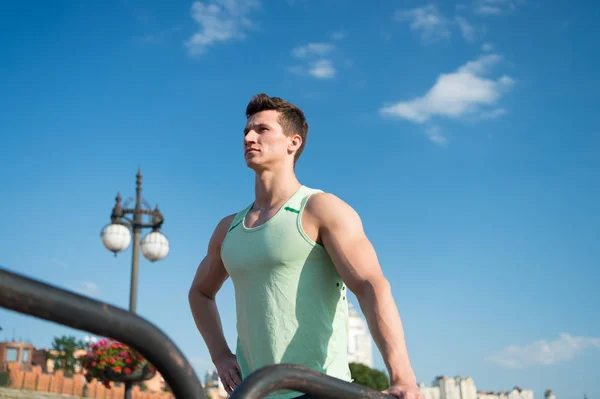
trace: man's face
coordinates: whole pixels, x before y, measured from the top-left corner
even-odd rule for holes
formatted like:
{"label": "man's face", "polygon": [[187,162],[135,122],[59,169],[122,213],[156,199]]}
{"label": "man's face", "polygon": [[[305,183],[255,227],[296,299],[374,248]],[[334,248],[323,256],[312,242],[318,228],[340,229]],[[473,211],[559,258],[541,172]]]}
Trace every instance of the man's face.
{"label": "man's face", "polygon": [[298,140],[299,136],[295,135],[285,136],[282,126],[278,123],[279,111],[268,110],[254,114],[248,120],[244,132],[244,156],[247,166],[253,169],[264,169],[270,166],[277,165],[285,162],[291,158],[293,163],[293,155],[292,151],[299,146]]}

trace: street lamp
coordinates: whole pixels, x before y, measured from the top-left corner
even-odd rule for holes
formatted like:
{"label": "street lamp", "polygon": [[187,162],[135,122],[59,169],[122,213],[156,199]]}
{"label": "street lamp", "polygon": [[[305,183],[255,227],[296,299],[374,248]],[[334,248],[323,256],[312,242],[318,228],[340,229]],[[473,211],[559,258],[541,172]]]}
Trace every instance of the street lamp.
{"label": "street lamp", "polygon": [[[117,253],[127,249],[131,243],[133,230],[133,247],[131,273],[129,311],[136,313],[139,256],[140,248],[144,257],[152,262],[164,259],[169,251],[169,243],[166,237],[160,232],[164,219],[157,205],[153,210],[141,196],[142,174],[138,168],[136,186],[135,208],[128,208],[131,199],[128,199],[122,206],[120,193],[116,197],[116,203],[111,214],[111,223],[102,228],[101,237],[105,248],[114,253],[116,258]],[[131,398],[131,383],[127,382],[125,386],[125,399]],[[140,240],[143,228],[150,228],[153,230]],[[144,222],[144,216],[150,217],[150,221]]]}
{"label": "street lamp", "polygon": [[[133,230],[133,246],[130,293],[130,301],[129,310],[135,313],[137,302],[137,289],[139,254],[140,247],[144,257],[152,262],[165,258],[169,251],[169,243],[166,237],[160,232],[164,219],[157,205],[153,211],[146,201],[141,198],[142,174],[138,169],[136,184],[135,208],[126,207],[132,199],[128,199],[124,205],[121,204],[122,199],[119,193],[116,197],[116,202],[111,215],[111,222],[102,229],[101,238],[106,249],[116,254],[128,248],[131,243]],[[141,233],[144,228],[150,228],[153,230],[140,241]],[[152,217],[148,222],[144,222],[143,216]],[[132,215],[131,219],[128,215]]]}

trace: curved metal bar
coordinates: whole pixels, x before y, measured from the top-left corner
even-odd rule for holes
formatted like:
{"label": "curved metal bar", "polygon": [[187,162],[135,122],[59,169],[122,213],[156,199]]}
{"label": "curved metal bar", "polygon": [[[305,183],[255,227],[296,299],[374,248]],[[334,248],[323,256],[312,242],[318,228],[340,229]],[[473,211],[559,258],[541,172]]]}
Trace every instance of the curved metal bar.
{"label": "curved metal bar", "polygon": [[125,219],[133,223],[133,219],[130,218],[124,215],[133,214],[135,214],[135,209],[128,208],[124,208],[123,211],[122,216],[121,214],[120,218]]}
{"label": "curved metal bar", "polygon": [[177,399],[206,399],[203,388],[192,367],[182,353],[162,331],[148,321],[123,309],[14,273],[0,267],[0,306],[15,311],[99,335],[116,339],[136,349],[156,367],[168,383]]}
{"label": "curved metal bar", "polygon": [[133,227],[133,220],[123,214],[123,215],[118,216],[118,218],[111,220],[112,223],[116,223],[121,224],[129,228]]}
{"label": "curved metal bar", "polygon": [[288,389],[308,394],[321,399],[393,399],[393,397],[360,385],[348,382],[317,372],[306,367],[287,364],[280,364],[261,368],[250,375],[238,386],[229,399],[259,399],[272,392],[283,389]]}
{"label": "curved metal bar", "polygon": [[133,227],[134,223],[133,219],[130,218],[124,215],[120,218],[123,219],[127,222],[127,224],[129,227]]}

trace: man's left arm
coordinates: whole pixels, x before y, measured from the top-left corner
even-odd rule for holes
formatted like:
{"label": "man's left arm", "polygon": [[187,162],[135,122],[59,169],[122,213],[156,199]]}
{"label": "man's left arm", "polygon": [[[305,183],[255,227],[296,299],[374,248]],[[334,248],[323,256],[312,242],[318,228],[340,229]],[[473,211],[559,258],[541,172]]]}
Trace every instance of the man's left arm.
{"label": "man's left arm", "polygon": [[394,395],[410,396],[418,394],[416,378],[410,362],[405,340],[402,322],[393,297],[390,284],[383,274],[375,250],[364,232],[361,220],[356,211],[342,200],[331,194],[316,194],[309,201],[306,208],[312,220],[318,226],[320,239],[347,287],[356,295],[373,337],[381,353],[390,377],[390,393]]}

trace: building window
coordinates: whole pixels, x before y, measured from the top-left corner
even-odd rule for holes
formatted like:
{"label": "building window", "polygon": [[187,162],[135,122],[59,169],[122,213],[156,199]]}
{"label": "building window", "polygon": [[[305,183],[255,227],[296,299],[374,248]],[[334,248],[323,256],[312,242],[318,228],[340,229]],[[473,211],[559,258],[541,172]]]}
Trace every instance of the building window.
{"label": "building window", "polygon": [[23,349],[21,358],[21,362],[24,363],[29,363],[30,359],[28,358],[30,358],[29,353],[30,355],[30,349]]}
{"label": "building window", "polygon": [[16,348],[7,348],[6,351],[6,361],[9,362],[15,362],[17,361],[18,351]]}

